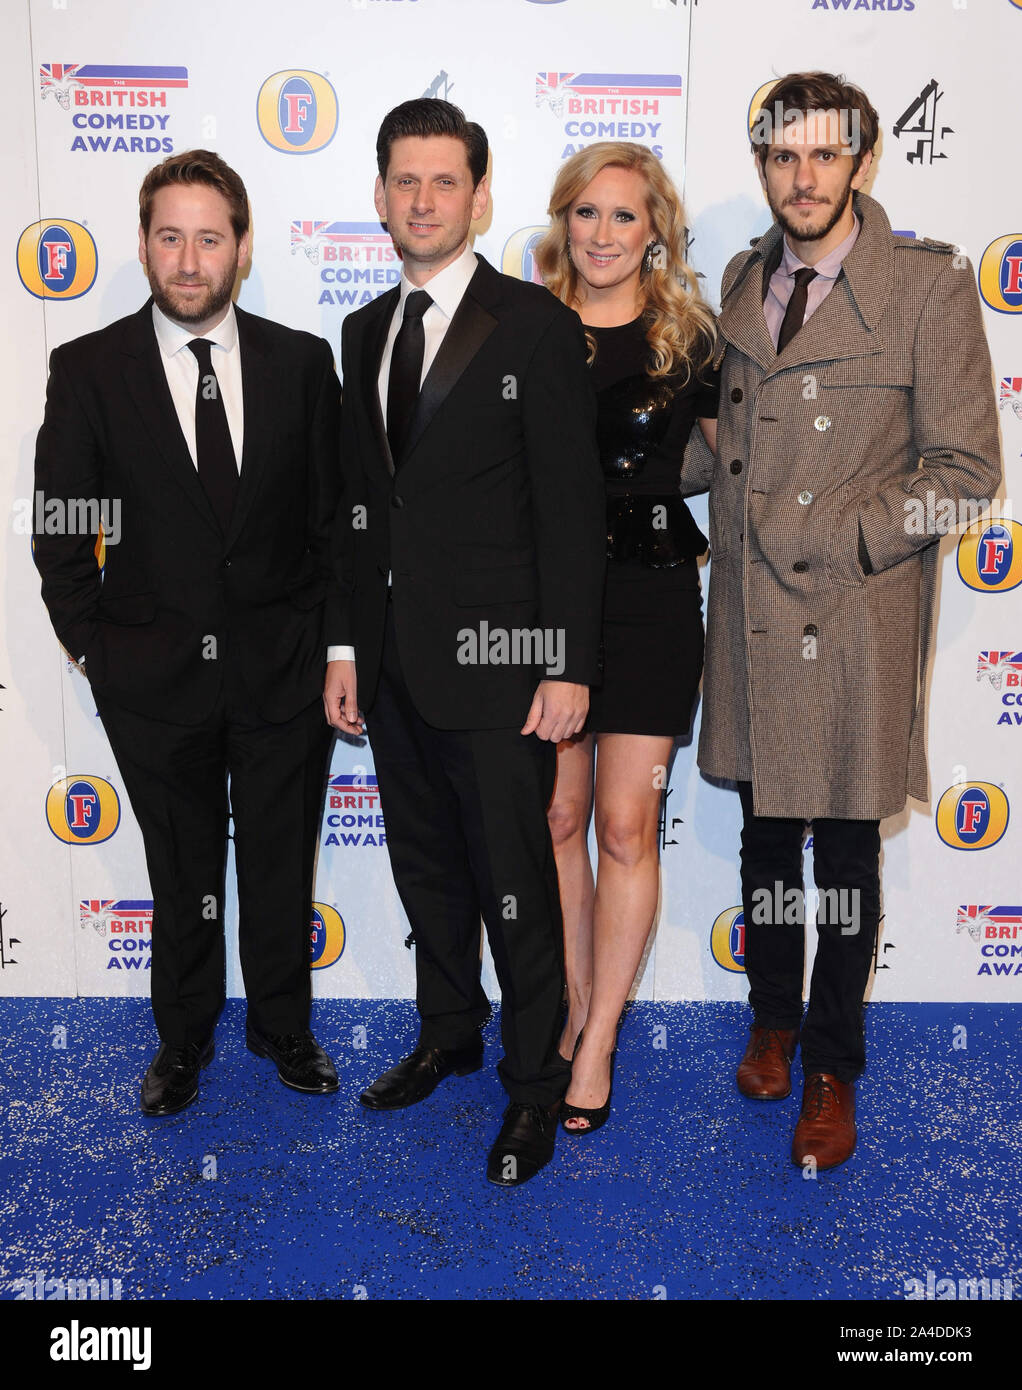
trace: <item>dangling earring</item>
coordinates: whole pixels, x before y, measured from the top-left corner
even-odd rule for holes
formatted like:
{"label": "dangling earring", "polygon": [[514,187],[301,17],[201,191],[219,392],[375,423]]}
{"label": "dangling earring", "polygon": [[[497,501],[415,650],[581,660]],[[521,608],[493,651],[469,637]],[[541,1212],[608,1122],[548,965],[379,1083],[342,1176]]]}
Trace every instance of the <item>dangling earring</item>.
{"label": "dangling earring", "polygon": [[648,274],[652,271],[653,265],[653,250],[657,243],[655,241],[651,241],[646,248],[642,263],[642,269],[643,273]]}

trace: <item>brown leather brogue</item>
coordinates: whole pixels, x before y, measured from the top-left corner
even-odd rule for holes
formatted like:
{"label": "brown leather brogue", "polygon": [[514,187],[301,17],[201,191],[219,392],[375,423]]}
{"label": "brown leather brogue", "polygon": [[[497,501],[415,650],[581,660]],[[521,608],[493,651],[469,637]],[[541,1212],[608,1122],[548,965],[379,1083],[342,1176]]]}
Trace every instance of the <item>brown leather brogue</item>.
{"label": "brown leather brogue", "polygon": [[737,1071],[737,1086],[744,1096],[756,1099],[782,1099],[790,1095],[790,1066],[798,1040],[798,1030],[777,1030],[753,1025],[750,1031],[751,1036]]}
{"label": "brown leather brogue", "polygon": [[854,1083],[842,1083],[834,1075],[822,1072],[812,1072],[805,1079],[802,1109],[793,1137],[792,1161],[801,1167],[811,1157],[817,1170],[832,1168],[844,1163],[854,1151],[856,1139]]}

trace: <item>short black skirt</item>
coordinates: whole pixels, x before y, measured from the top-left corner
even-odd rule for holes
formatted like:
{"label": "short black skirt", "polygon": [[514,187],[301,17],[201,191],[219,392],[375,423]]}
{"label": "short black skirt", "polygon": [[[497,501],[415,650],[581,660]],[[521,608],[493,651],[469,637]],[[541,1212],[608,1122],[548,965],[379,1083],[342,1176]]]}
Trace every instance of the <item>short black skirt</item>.
{"label": "short black skirt", "polygon": [[698,564],[693,558],[666,569],[608,559],[604,606],[602,683],[590,690],[590,711],[585,730],[595,733],[623,733],[677,737],[689,732],[703,664],[704,634]]}

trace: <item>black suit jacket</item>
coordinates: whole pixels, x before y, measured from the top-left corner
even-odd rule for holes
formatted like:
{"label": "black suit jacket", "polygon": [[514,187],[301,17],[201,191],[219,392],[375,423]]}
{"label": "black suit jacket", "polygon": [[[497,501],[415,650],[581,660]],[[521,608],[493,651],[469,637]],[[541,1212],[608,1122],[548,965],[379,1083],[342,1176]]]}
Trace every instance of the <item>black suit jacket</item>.
{"label": "black suit jacket", "polygon": [[420,715],[439,729],[507,728],[524,722],[537,682],[549,673],[546,664],[472,660],[466,633],[477,633],[489,658],[494,630],[549,633],[552,653],[560,642],[561,679],[592,685],[598,676],[605,547],[605,490],[595,437],[596,410],[580,320],[544,288],[497,273],[482,257],[424,382],[403,458],[392,460],[376,385],[388,328],[400,293],[396,288],[347,318],[342,331],[342,464],[344,487],[334,538],[341,582],[331,629],[355,647],[361,707],[371,708],[378,680],[383,638],[388,570],[392,571],[395,630],[403,675]]}
{"label": "black suit jacket", "polygon": [[272,723],[291,718],[321,694],[325,660],[324,598],[331,578],[330,529],[339,493],[339,388],[328,343],[236,309],[243,381],[244,441],[239,490],[229,532],[222,534],[199,480],[175,412],[152,321],[150,300],[138,313],[52,351],[45,416],[36,447],[36,489],[46,500],[97,499],[120,506],[120,538],[108,546],[102,578],[94,554],[95,534],[51,534],[37,528],[34,543],[44,599],[60,642],[75,659],[83,655],[97,697],[170,723],[195,724],[211,712],[220,691],[227,662],[235,662],[261,716]]}

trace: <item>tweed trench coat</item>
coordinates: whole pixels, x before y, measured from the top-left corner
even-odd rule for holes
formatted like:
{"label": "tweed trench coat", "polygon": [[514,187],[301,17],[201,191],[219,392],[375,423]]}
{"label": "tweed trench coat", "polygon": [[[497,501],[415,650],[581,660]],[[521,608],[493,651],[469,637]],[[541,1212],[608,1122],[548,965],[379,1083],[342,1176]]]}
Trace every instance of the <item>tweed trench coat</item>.
{"label": "tweed trench coat", "polygon": [[909,795],[926,800],[925,699],[927,662],[931,651],[939,535],[917,533],[908,521],[914,499],[938,514],[942,500],[993,499],[1001,477],[996,407],[974,271],[950,246],[894,236],[880,203],[855,193],[861,230],[830,293],[780,355],[773,346],[763,312],[764,289],[784,249],[779,224],[728,263],[723,279],[717,363],[722,371],[716,461],[695,430],[681,469],[683,494],[709,489],[711,557],[699,767],[709,776],[752,781],[756,814],[775,817],[879,819],[902,810]]}

